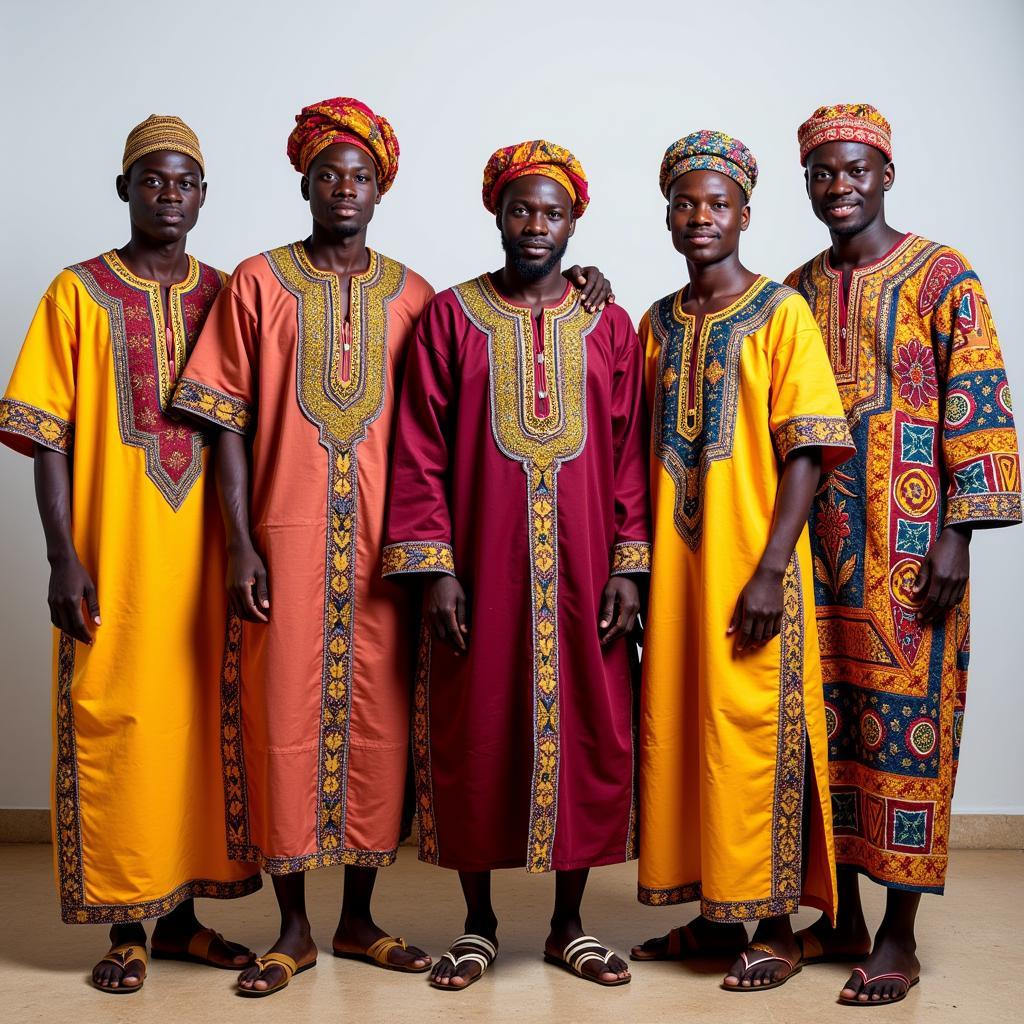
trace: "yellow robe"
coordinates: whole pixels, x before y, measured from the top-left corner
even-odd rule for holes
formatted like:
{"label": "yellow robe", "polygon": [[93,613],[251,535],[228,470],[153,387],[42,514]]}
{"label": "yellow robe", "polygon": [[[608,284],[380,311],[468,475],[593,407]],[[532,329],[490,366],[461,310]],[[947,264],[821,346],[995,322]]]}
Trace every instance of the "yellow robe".
{"label": "yellow robe", "polygon": [[[762,277],[730,307],[706,318],[695,345],[693,318],[681,310],[681,292],[656,302],[641,323],[640,336],[646,348],[646,389],[653,413],[651,475],[654,540],[649,615],[645,634],[641,723],[639,899],[653,905],[701,900],[701,913],[716,921],[741,921],[796,912],[801,902],[834,913],[835,879],[824,710],[808,534],[803,530],[784,580],[784,618],[781,634],[761,648],[737,658],[728,628],[739,594],[754,572],[769,538],[784,458],[800,446],[820,446],[826,468],[852,455],[852,443],[819,332],[806,302],[791,290]],[[805,793],[808,805],[807,874],[802,878]]]}
{"label": "yellow robe", "polygon": [[54,850],[62,916],[67,923],[123,922],[163,915],[188,897],[235,897],[260,887],[253,865],[228,861],[219,751],[219,677],[226,625],[222,534],[212,474],[204,471],[209,450],[202,434],[166,413],[174,383],[222,281],[219,272],[192,259],[186,280],[169,290],[170,325],[165,325],[159,285],[135,277],[112,252],[62,271],[45,294],[30,327],[0,409],[0,441],[30,456],[35,443],[69,455],[72,474],[72,534],[76,552],[97,586],[102,621],[91,647],[55,632]]}

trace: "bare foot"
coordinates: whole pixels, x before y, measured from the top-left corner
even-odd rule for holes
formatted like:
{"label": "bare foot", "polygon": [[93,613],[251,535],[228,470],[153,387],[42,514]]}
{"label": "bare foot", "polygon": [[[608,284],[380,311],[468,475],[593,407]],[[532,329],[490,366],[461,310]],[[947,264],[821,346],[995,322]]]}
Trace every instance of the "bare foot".
{"label": "bare foot", "polygon": [[[368,949],[377,941],[389,937],[388,933],[377,926],[371,918],[347,918],[342,915],[332,942],[333,951],[337,954],[365,955]],[[404,946],[398,945],[388,951],[387,958],[390,965],[413,970],[425,970],[432,962],[428,954],[417,947],[408,945]]]}

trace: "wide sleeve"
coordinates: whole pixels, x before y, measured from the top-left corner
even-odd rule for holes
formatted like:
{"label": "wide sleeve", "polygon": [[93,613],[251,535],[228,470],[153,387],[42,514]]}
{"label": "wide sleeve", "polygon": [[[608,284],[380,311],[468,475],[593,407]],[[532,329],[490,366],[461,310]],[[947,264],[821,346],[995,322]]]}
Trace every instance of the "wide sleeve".
{"label": "wide sleeve", "polygon": [[182,413],[205,420],[220,428],[246,435],[254,424],[257,399],[256,391],[258,343],[258,321],[239,293],[234,277],[218,295],[177,385],[172,407]]}
{"label": "wide sleeve", "polygon": [[35,444],[70,455],[73,440],[76,398],[76,384],[79,338],[73,317],[58,305],[56,281],[40,302],[29,328],[4,396],[0,401],[0,441],[16,451],[31,456]]}
{"label": "wide sleeve", "polygon": [[614,325],[618,354],[612,384],[611,406],[614,466],[614,498],[615,538],[611,555],[610,574],[647,573],[651,568],[651,555],[648,474],[649,427],[644,390],[644,351],[628,317],[622,314]]}
{"label": "wide sleeve", "polygon": [[386,540],[383,555],[382,575],[386,577],[417,573],[455,574],[447,490],[450,455],[450,423],[454,410],[454,386],[449,361],[451,330],[442,309],[433,301],[420,318],[408,352],[399,404],[395,446],[392,460]]}
{"label": "wide sleeve", "polygon": [[805,300],[796,294],[785,299],[772,319],[769,347],[771,386],[769,418],[772,437],[779,460],[785,461],[794,450],[807,447],[820,447],[823,474],[853,456],[855,449],[842,403],[820,331]]}
{"label": "wide sleeve", "polygon": [[937,302],[932,322],[944,410],[941,448],[947,484],[947,499],[944,525],[966,524],[978,527],[1006,526],[1022,521],[1019,453],[1010,393],[1003,359],[986,297],[977,276],[964,259],[957,254],[964,267]]}

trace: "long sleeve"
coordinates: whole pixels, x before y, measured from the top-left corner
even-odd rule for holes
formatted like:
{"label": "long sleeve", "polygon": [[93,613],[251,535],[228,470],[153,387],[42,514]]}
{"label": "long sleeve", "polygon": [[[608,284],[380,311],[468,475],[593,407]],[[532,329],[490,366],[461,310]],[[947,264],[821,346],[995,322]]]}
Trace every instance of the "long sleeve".
{"label": "long sleeve", "polygon": [[253,426],[256,403],[256,369],[258,327],[256,319],[239,294],[235,276],[218,295],[178,384],[172,406],[180,412],[209,421],[220,428],[246,435]]}
{"label": "long sleeve", "polygon": [[796,295],[787,298],[774,318],[771,357],[771,394],[769,416],[770,428],[778,457],[783,461],[797,448],[813,446],[821,448],[822,472],[827,472],[851,457],[855,450],[846,417],[820,332],[804,299]]}
{"label": "long sleeve", "polygon": [[443,310],[436,301],[429,304],[419,320],[407,357],[399,405],[395,447],[392,463],[388,516],[382,573],[385,577],[423,572],[455,574],[447,491],[450,451],[449,422],[453,413],[454,389],[448,358],[450,333]]}
{"label": "long sleeve", "polygon": [[615,340],[619,354],[613,376],[611,403],[614,465],[615,539],[611,556],[611,574],[650,572],[651,564],[650,522],[648,475],[649,423],[644,391],[644,351],[628,317],[623,312],[613,327],[619,336]]}
{"label": "long sleeve", "polygon": [[0,442],[23,454],[32,455],[34,443],[67,454],[71,452],[74,430],[77,364],[79,339],[73,322],[74,306],[68,313],[60,306],[61,293],[74,291],[60,275],[41,300],[29,328],[4,397],[0,401]]}
{"label": "long sleeve", "polygon": [[1020,464],[1008,382],[999,343],[982,285],[966,260],[957,254],[964,267],[936,303],[932,324],[933,342],[938,358],[938,378],[945,410],[941,447],[947,485],[947,501],[944,525],[963,524],[988,527],[1010,525],[1021,521]]}

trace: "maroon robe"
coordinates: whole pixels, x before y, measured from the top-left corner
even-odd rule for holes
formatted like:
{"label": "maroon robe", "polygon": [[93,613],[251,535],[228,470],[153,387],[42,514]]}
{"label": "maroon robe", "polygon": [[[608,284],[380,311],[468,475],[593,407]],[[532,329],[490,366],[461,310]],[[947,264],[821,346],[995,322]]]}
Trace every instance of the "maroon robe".
{"label": "maroon robe", "polygon": [[457,576],[468,596],[469,651],[461,657],[423,631],[415,691],[414,749],[421,860],[470,872],[526,865],[530,871],[575,869],[628,860],[635,849],[634,756],[630,659],[625,638],[601,648],[598,623],[603,589],[612,573],[649,572],[646,417],[642,383],[643,352],[627,314],[617,305],[588,315],[573,287],[537,321],[527,309],[504,301],[486,276],[440,293],[422,315],[410,352],[400,406],[384,564],[384,575],[445,572]]}

